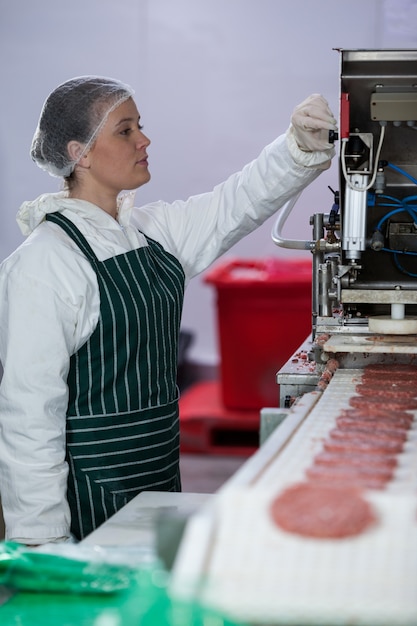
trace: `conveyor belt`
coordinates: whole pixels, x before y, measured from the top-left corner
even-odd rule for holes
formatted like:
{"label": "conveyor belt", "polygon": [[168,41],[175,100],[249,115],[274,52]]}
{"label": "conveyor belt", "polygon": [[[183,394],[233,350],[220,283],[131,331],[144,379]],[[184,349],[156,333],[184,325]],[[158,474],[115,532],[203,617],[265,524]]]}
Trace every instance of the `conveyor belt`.
{"label": "conveyor belt", "polygon": [[[257,488],[276,490],[278,480],[280,488],[299,479],[303,479],[305,470],[312,462],[315,455],[321,451],[323,442],[327,434],[335,425],[337,417],[343,409],[349,408],[349,400],[355,393],[355,388],[361,378],[362,370],[338,369],[319,401],[315,405],[289,443],[276,458],[273,463],[267,466],[257,480]],[[394,480],[389,483],[386,490],[417,494],[417,415],[415,415],[413,427],[410,431],[404,451],[399,457],[399,466]]]}
{"label": "conveyor belt", "polygon": [[[359,536],[336,540],[310,539],[284,532],[274,524],[269,511],[272,500],[287,486],[303,479],[305,470],[319,451],[340,410],[347,407],[361,374],[361,370],[338,370],[326,390],[303,420],[295,420],[293,431],[282,438],[279,427],[273,434],[266,453],[261,449],[249,463],[256,472],[248,468],[246,485],[242,478],[230,481],[217,497],[215,507],[201,516],[189,530],[190,543],[181,550],[175,584],[178,591],[192,574],[190,558],[197,545],[206,543],[206,554],[199,559],[202,566],[198,582],[206,581],[199,593],[203,600],[238,618],[254,624],[311,625],[416,626],[417,620],[417,424],[416,417],[394,478],[384,491],[367,490],[364,494],[377,516],[377,523]],[[275,438],[279,449],[274,457],[270,450]]]}

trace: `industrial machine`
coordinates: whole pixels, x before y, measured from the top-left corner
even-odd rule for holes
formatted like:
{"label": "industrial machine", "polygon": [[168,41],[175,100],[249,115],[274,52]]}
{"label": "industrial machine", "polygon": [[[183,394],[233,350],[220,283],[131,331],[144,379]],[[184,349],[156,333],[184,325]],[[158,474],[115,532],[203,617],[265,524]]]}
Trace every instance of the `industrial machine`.
{"label": "industrial machine", "polygon": [[339,367],[357,367],[370,362],[417,362],[417,58],[417,50],[340,50],[339,185],[339,190],[333,191],[333,204],[329,212],[311,216],[312,241],[290,241],[282,237],[283,226],[295,203],[290,203],[278,218],[273,237],[278,246],[311,250],[313,257],[312,340],[300,349],[308,352],[308,362],[318,364],[316,369],[293,357],[278,375],[281,391],[281,406],[287,406],[301,393],[313,389],[323,370],[323,364],[336,355]]}
{"label": "industrial machine", "polygon": [[[281,211],[272,236],[279,246],[312,251],[313,259],[312,333],[277,374],[280,391],[280,407],[262,410],[277,421],[258,450],[220,490],[214,500],[189,521],[174,567],[173,592],[183,597],[195,597],[248,624],[269,626],[416,626],[417,615],[417,50],[340,50],[339,190],[334,190],[329,212],[313,215],[311,241],[286,240],[281,231],[297,197]],[[283,515],[285,498],[301,485],[311,494],[311,486],[324,485],[337,491],[351,485],[359,491],[362,503],[371,513],[372,525],[356,534],[312,536],[275,523],[273,511]],[[326,532],[333,514],[343,517],[342,508],[334,510],[327,500],[296,510],[293,519],[307,523],[320,517]],[[374,470],[379,461],[394,464],[382,481],[383,470]],[[364,380],[365,370],[374,375],[370,390]],[[387,451],[389,446],[398,447],[394,459]]]}
{"label": "industrial machine", "polygon": [[357,51],[341,50],[340,103],[340,191],[335,193],[335,203],[329,214],[314,216],[314,274],[313,329],[315,333],[323,332],[355,335],[367,333],[408,335],[417,333],[417,72],[417,51]]}

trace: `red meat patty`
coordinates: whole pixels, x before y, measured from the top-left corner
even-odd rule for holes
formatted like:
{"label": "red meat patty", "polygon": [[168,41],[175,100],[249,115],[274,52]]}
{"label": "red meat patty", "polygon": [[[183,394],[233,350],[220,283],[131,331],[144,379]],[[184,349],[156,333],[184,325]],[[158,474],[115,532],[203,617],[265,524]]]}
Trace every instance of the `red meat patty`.
{"label": "red meat patty", "polygon": [[382,416],[378,417],[368,416],[367,414],[363,415],[358,411],[344,411],[336,420],[337,425],[341,427],[358,427],[367,429],[371,428],[374,429],[399,431],[398,430],[407,432],[410,428],[413,421],[412,417],[407,415],[404,417]]}
{"label": "red meat patty", "polygon": [[381,467],[395,469],[398,463],[396,455],[391,455],[384,452],[380,454],[377,453],[371,454],[364,452],[351,452],[343,451],[333,452],[323,451],[314,458],[314,464],[317,465],[335,466],[342,465],[346,465],[364,467]]}
{"label": "red meat patty", "polygon": [[331,484],[336,483],[345,483],[373,489],[381,489],[393,478],[393,469],[379,466],[357,466],[349,465],[314,465],[306,470],[306,476],[311,480],[324,481]]}
{"label": "red meat patty", "polygon": [[375,411],[375,407],[379,407],[386,411],[389,411],[395,413],[396,411],[413,410],[417,410],[417,398],[387,398],[382,394],[367,396],[354,395],[349,400],[350,407],[361,408],[367,407],[368,411]]}
{"label": "red meat patty", "polygon": [[330,431],[330,437],[344,440],[352,438],[353,439],[358,438],[373,442],[374,441],[387,441],[403,443],[407,437],[407,431],[398,429],[399,430],[380,429],[370,428],[365,426],[361,427],[357,425],[355,426],[338,425],[338,427]]}
{"label": "red meat patty", "polygon": [[340,417],[342,417],[372,421],[378,420],[378,422],[391,423],[401,426],[402,424],[406,428],[410,427],[413,421],[413,415],[404,410],[402,411],[394,411],[386,410],[383,405],[374,406],[370,405],[368,406],[364,406],[359,408],[343,410],[340,414]]}
{"label": "red meat patty", "polygon": [[363,373],[367,375],[376,375],[407,376],[415,376],[417,379],[417,367],[411,365],[405,364],[371,364],[364,367]]}
{"label": "red meat patty", "polygon": [[276,497],[272,503],[270,510],[273,521],[282,529],[288,532],[306,537],[324,539],[332,539],[343,538],[358,535],[376,522],[376,517],[370,505],[362,496],[360,490],[347,486],[339,486],[335,488],[329,485],[307,482],[296,484],[288,488]]}
{"label": "red meat patty", "polygon": [[356,393],[362,396],[381,396],[388,399],[402,399],[415,398],[417,394],[417,388],[412,385],[405,385],[387,384],[380,382],[379,386],[375,383],[371,384],[364,383],[356,385]]}
{"label": "red meat patty", "polygon": [[401,452],[403,448],[403,442],[388,440],[380,440],[365,438],[348,436],[343,437],[330,437],[323,442],[323,446],[326,451],[335,452],[360,452],[373,454],[374,453],[379,454],[383,453],[390,454],[397,454]]}

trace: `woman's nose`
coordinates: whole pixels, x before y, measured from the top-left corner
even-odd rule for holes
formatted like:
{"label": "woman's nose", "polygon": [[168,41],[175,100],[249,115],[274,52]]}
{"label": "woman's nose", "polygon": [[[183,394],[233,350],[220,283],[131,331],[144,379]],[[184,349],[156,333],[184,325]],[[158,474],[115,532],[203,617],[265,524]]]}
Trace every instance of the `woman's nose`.
{"label": "woman's nose", "polygon": [[136,142],[138,147],[142,147],[145,146],[145,147],[149,146],[151,142],[149,138],[141,131],[139,129],[139,135],[137,138],[137,142]]}

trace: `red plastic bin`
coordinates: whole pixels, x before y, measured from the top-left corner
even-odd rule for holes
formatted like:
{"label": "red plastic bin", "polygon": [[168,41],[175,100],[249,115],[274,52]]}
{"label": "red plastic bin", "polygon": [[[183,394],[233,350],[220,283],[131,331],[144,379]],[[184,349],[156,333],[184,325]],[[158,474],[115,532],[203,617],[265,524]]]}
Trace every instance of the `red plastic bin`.
{"label": "red plastic bin", "polygon": [[205,275],[204,280],[217,289],[217,308],[218,330],[221,364],[221,393],[225,407],[236,409],[256,409],[279,406],[279,390],[276,380],[276,373],[311,333],[312,315],[311,299],[312,291],[312,259],[282,259],[272,258],[249,260],[230,259],[216,266]]}

